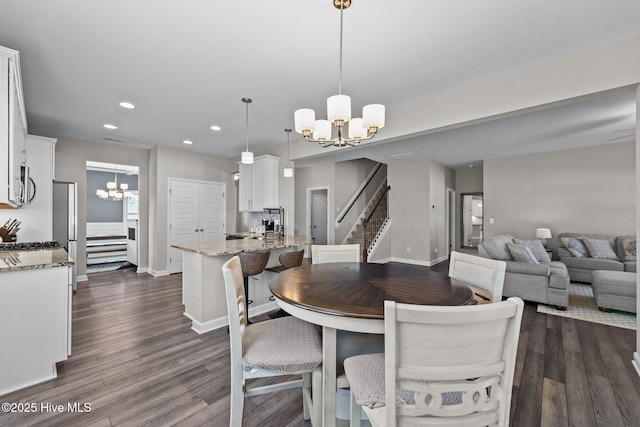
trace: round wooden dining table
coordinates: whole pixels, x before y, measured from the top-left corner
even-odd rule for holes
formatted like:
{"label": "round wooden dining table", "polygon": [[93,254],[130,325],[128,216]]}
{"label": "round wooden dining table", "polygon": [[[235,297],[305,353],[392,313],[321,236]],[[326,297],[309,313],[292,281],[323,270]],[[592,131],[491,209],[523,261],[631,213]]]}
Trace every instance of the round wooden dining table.
{"label": "round wooden dining table", "polygon": [[474,292],[467,284],[437,272],[430,271],[429,267],[396,263],[381,264],[371,263],[328,263],[306,265],[286,270],[273,278],[269,285],[278,305],[293,316],[321,326],[323,333],[323,427],[335,426],[336,408],[336,372],[337,330],[373,334],[384,334],[384,300],[392,300],[400,303],[449,306],[475,304]]}

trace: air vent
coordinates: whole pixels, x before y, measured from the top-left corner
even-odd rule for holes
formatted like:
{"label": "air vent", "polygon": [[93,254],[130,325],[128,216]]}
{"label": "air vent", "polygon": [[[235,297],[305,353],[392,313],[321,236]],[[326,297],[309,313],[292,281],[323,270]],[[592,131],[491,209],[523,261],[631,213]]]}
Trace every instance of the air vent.
{"label": "air vent", "polygon": [[421,159],[422,157],[421,155],[413,152],[406,152],[408,153],[403,153],[399,154],[391,155],[389,157],[399,161],[409,161]]}
{"label": "air vent", "polygon": [[119,139],[108,137],[104,137],[104,139],[109,141],[123,143],[124,141]]}

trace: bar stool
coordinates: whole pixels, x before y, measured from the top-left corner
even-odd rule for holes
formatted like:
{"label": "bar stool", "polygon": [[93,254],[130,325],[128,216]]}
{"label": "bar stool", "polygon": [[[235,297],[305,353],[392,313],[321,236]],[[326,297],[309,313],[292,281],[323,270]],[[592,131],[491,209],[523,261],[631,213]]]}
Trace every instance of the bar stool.
{"label": "bar stool", "polygon": [[299,251],[286,252],[279,254],[279,261],[281,265],[267,268],[264,270],[279,273],[288,269],[300,266],[302,264],[304,253],[304,249]]}
{"label": "bar stool", "polygon": [[248,320],[248,305],[252,303],[253,301],[249,299],[249,289],[248,285],[249,281],[249,277],[262,273],[267,265],[270,253],[269,251],[260,251],[258,252],[242,252],[238,254],[240,260],[241,268],[243,274],[245,295],[245,307]]}
{"label": "bar stool", "polygon": [[[300,251],[285,252],[280,254],[279,259],[280,264],[281,265],[267,268],[264,270],[279,273],[288,269],[300,266],[302,263],[304,254],[304,250],[298,250]],[[266,315],[271,319],[287,316],[290,314],[279,308],[271,311]],[[268,300],[275,301],[275,297],[270,296]]]}

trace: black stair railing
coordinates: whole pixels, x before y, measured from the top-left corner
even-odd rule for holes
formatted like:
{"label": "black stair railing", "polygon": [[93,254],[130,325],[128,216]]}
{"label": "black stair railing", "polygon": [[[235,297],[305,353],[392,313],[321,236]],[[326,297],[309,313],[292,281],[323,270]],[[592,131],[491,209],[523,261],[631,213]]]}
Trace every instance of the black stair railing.
{"label": "black stair railing", "polygon": [[369,213],[362,222],[364,230],[364,241],[363,258],[364,262],[367,262],[368,252],[369,247],[371,246],[378,233],[388,217],[388,195],[391,187],[387,186]]}

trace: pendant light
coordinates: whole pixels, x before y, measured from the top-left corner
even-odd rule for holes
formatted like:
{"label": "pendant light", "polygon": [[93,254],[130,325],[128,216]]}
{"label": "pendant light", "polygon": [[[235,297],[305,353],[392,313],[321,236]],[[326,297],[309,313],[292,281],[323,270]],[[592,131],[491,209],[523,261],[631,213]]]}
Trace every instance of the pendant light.
{"label": "pendant light", "polygon": [[284,130],[287,134],[287,166],[284,168],[283,173],[284,177],[287,178],[293,177],[293,169],[290,164],[290,157],[289,153],[290,141],[289,139],[291,130],[293,129],[284,129]]}
{"label": "pendant light", "polygon": [[248,98],[242,98],[242,102],[245,103],[246,115],[246,151],[242,152],[241,159],[242,164],[253,164],[253,153],[249,151],[249,104],[252,103],[252,99]]}

